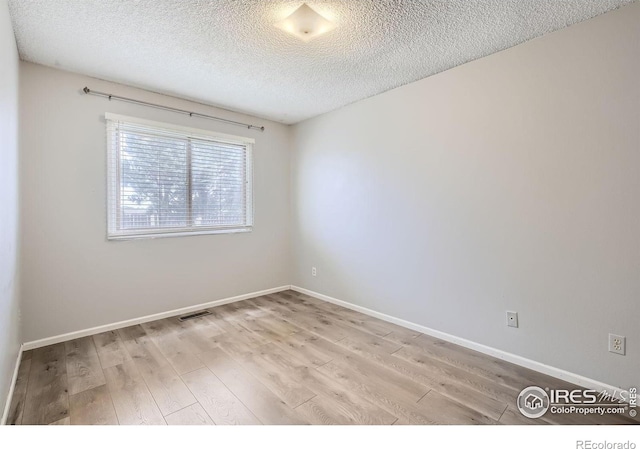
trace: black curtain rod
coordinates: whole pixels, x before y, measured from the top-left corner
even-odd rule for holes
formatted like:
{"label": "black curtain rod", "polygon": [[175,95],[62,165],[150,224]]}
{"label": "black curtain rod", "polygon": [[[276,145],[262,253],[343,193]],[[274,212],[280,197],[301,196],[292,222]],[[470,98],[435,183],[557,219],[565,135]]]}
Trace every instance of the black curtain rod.
{"label": "black curtain rod", "polygon": [[110,100],[116,100],[145,106],[164,110],[201,118],[209,119],[238,126],[242,126],[251,129],[255,129],[261,131],[265,130],[264,126],[258,126],[246,123],[226,119],[199,113],[161,105],[111,94],[92,90],[85,86],[83,90],[85,94],[98,96],[107,98]]}

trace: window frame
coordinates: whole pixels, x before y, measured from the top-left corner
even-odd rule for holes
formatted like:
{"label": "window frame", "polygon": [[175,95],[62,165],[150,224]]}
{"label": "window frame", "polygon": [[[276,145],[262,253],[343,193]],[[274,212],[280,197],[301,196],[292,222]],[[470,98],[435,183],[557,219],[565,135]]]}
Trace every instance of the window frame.
{"label": "window frame", "polygon": [[[106,191],[107,213],[107,240],[126,240],[216,234],[243,233],[252,231],[254,214],[253,205],[253,147],[256,139],[195,128],[182,126],[106,112],[105,117],[105,124],[107,148],[107,187]],[[120,215],[118,204],[120,189],[120,159],[119,142],[113,142],[114,136],[109,127],[109,122],[120,122],[151,127],[166,132],[177,134],[186,139],[197,139],[229,144],[245,146],[246,164],[245,171],[245,204],[246,216],[245,225],[221,226],[192,226],[169,228],[147,228],[128,230],[118,229],[118,222]],[[187,162],[189,196],[191,196],[192,170],[189,150]],[[191,206],[189,210],[191,215]]]}

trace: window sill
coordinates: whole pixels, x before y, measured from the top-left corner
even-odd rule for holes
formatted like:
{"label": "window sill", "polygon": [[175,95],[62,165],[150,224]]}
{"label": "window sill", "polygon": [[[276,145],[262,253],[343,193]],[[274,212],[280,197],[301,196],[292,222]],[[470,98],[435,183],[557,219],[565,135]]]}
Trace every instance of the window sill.
{"label": "window sill", "polygon": [[142,233],[138,232],[134,233],[112,234],[107,236],[107,240],[112,241],[132,240],[177,237],[183,237],[203,235],[222,234],[230,234],[252,232],[252,228],[250,225],[249,227],[231,228],[204,229],[200,230],[184,230],[168,231],[164,230],[156,232],[146,232]]}

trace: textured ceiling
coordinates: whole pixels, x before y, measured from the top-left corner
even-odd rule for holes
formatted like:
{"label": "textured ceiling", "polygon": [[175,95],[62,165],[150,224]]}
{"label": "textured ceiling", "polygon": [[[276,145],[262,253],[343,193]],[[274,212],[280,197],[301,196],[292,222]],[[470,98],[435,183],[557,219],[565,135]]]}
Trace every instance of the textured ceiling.
{"label": "textured ceiling", "polygon": [[603,13],[632,0],[354,0],[308,1],[309,5],[337,24],[337,29],[306,43],[273,26],[303,3],[299,1],[271,0],[8,0],[21,59],[219,106],[287,123],[294,123],[407,83],[417,80]]}

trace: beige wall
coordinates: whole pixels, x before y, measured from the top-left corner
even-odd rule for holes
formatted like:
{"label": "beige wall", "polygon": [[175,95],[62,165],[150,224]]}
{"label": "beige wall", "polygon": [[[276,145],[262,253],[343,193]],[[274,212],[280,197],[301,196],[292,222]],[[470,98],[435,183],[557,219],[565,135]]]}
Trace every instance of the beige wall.
{"label": "beige wall", "polygon": [[19,287],[18,278],[18,155],[18,80],[19,60],[6,0],[0,0],[0,203],[1,207],[0,214],[0,413],[4,410],[5,402],[10,385],[20,344],[20,319],[18,291]]}
{"label": "beige wall", "polygon": [[[640,7],[637,3],[513,48],[295,125],[293,173],[294,284],[530,359],[622,387],[637,384],[640,371],[640,120]],[[606,352],[609,331],[627,336],[627,357]],[[506,328],[505,310],[519,312],[520,329]],[[317,277],[311,277],[311,266],[317,267]]]}
{"label": "beige wall", "polygon": [[[24,314],[24,340],[28,341],[246,293],[288,284],[290,268],[289,227],[289,128],[283,125],[219,110],[188,102],[28,63],[21,63],[21,109],[22,265],[24,272],[22,291]],[[105,111],[254,138],[254,186],[255,212],[253,232],[247,233],[108,242],[106,238],[106,158]],[[85,84],[93,89],[238,120],[266,125],[265,133],[173,113],[81,94]]]}

